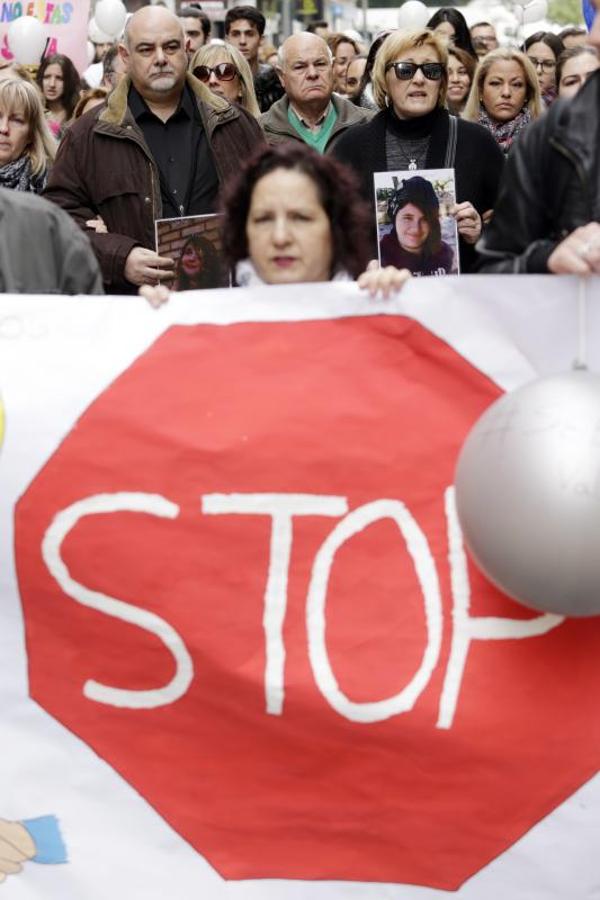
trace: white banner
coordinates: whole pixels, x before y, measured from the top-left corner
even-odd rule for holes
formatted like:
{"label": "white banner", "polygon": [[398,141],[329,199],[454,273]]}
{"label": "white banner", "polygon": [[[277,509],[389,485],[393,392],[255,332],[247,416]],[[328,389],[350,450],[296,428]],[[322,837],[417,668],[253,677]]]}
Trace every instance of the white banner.
{"label": "white banner", "polygon": [[[600,676],[595,621],[561,624],[548,635],[469,648],[463,669],[454,669],[450,648],[458,633],[446,540],[452,521],[451,472],[464,432],[493,398],[538,376],[568,370],[583,349],[580,287],[576,279],[548,277],[467,277],[412,281],[393,302],[373,301],[344,284],[178,294],[157,312],[139,298],[0,297],[0,387],[4,427],[0,447],[0,630],[3,753],[0,776],[0,868],[7,847],[22,848],[27,861],[0,886],[0,894],[30,900],[164,900],[225,900],[435,900],[453,891],[462,900],[526,898],[583,900],[597,896],[600,783],[594,775],[600,748],[592,678]],[[529,617],[472,573],[471,616]],[[591,280],[583,325],[591,369],[600,368],[600,309]]]}

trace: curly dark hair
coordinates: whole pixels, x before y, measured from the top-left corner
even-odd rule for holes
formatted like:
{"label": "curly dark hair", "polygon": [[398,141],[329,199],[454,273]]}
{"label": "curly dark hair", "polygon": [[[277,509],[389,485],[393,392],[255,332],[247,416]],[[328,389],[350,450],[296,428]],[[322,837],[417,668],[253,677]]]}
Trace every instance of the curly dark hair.
{"label": "curly dark hair", "polygon": [[[79,74],[70,58],[63,54],[53,54],[44,58],[38,70],[36,77],[36,82],[43,96],[43,84],[44,73],[50,65],[57,64],[61,69],[63,77],[63,94],[59,101],[66,112],[66,120],[71,118],[79,98],[81,83]],[[44,97],[43,98],[44,106],[47,107],[47,103]]]}
{"label": "curly dark hair", "polygon": [[[176,272],[175,290],[189,290],[207,288],[213,288],[226,285],[221,262],[213,245],[208,239],[200,235],[192,235],[186,241],[182,248],[178,262]],[[183,267],[183,256],[186,250],[190,246],[194,248],[195,254],[202,259],[202,270],[195,276],[187,275]]]}
{"label": "curly dark hair", "polygon": [[289,144],[262,147],[247,163],[225,193],[223,200],[223,238],[225,255],[232,268],[248,256],[246,226],[254,188],[260,179],[278,169],[293,170],[308,176],[315,185],[322,206],[330,222],[333,247],[333,275],[337,269],[344,269],[355,278],[365,270],[369,257],[370,232],[374,230],[374,220],[367,205],[360,197],[359,184],[353,172],[342,163],[329,156],[322,156],[304,144]]}
{"label": "curly dark hair", "polygon": [[477,61],[477,55],[473,45],[469,29],[464,15],[456,8],[449,7],[439,9],[430,19],[427,24],[427,29],[435,30],[437,26],[444,22],[448,22],[454,29],[455,34],[452,43],[457,47],[467,52]]}

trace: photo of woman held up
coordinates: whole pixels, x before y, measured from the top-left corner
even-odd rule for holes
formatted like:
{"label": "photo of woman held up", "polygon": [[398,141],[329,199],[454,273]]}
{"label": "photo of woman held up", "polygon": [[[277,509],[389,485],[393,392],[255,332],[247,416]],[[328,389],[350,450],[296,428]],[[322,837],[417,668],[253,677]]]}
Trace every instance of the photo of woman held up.
{"label": "photo of woman held up", "polygon": [[223,287],[229,287],[231,283],[229,271],[223,257],[221,226],[221,215],[209,215],[157,220],[156,225],[157,252],[163,256],[173,259],[175,263],[174,279],[170,285],[171,290],[178,291],[209,289]]}
{"label": "photo of woman held up", "polygon": [[452,170],[427,170],[427,177],[423,177],[424,173],[405,177],[407,173],[376,173],[375,180],[377,211],[379,257],[381,266],[391,265],[408,269],[416,276],[434,276],[458,274],[457,233],[455,221],[449,211],[454,205],[454,179]]}

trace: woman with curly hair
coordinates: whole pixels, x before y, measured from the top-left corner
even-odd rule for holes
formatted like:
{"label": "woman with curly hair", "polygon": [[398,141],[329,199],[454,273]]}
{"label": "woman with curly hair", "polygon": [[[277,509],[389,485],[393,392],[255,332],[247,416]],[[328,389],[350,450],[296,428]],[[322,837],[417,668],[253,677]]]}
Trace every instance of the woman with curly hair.
{"label": "woman with curly hair", "polygon": [[[319,154],[304,144],[264,146],[246,163],[224,196],[222,230],[224,257],[234,273],[236,284],[241,287],[358,280],[358,286],[373,295],[387,296],[400,288],[410,276],[409,270],[394,267],[366,269],[369,257],[365,233],[374,228],[368,206],[360,199],[357,181],[351,172],[331,157]],[[168,300],[169,291],[163,284],[155,287],[145,286],[139,291],[155,307]]]}
{"label": "woman with curly hair", "polygon": [[79,98],[80,88],[80,80],[78,72],[71,60],[63,54],[54,54],[44,58],[37,72],[36,81],[41,91],[49,125],[54,135],[58,138],[62,137],[66,123],[72,118],[74,110]]}
{"label": "woman with curly hair", "polygon": [[369,257],[365,233],[372,228],[368,207],[360,200],[358,187],[352,174],[332,157],[320,155],[302,144],[263,147],[246,166],[224,197],[223,241],[225,254],[235,274],[235,281],[242,286],[359,279],[359,286],[380,289],[388,278],[392,287],[400,286],[409,275],[394,268],[383,275],[384,270],[365,272]]}

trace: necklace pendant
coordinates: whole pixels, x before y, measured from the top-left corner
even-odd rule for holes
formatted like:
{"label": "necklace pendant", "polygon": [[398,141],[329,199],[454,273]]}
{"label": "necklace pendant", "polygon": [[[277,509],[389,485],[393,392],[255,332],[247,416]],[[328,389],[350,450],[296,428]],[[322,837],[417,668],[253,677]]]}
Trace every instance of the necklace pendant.
{"label": "necklace pendant", "polygon": [[417,170],[417,164],[416,159],[412,158],[409,160],[408,170],[412,171]]}

